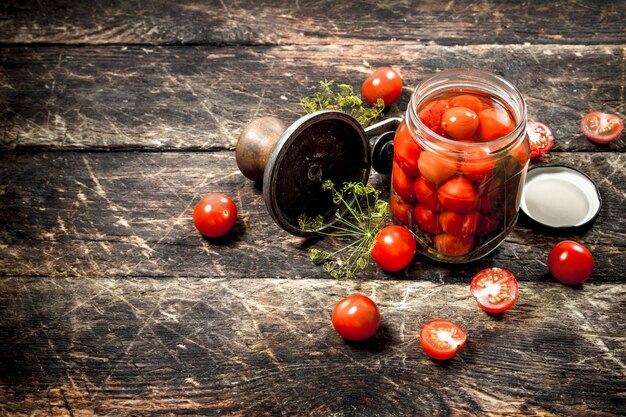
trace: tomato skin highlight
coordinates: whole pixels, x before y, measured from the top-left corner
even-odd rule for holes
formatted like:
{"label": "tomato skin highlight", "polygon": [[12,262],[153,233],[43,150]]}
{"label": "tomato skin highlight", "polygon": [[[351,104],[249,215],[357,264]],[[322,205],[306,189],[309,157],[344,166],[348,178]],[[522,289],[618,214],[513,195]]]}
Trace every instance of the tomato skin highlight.
{"label": "tomato skin highlight", "polygon": [[353,294],[339,301],[335,306],[332,313],[332,323],[337,333],[345,339],[353,341],[359,341],[367,339],[375,334],[380,324],[380,314],[376,303],[366,296],[361,294]]}
{"label": "tomato skin highlight", "polygon": [[440,360],[449,360],[466,344],[467,335],[463,328],[451,321],[439,319],[434,319],[423,326],[420,332],[420,339],[421,345],[426,354],[433,359]]}
{"label": "tomato skin highlight", "polygon": [[382,67],[375,70],[362,84],[361,92],[363,97],[371,106],[375,105],[379,98],[383,99],[385,106],[387,107],[394,103],[401,96],[402,90],[402,80],[398,73],[393,69],[389,67]]}
{"label": "tomato skin highlight", "polygon": [[493,314],[499,314],[509,309],[518,300],[519,288],[518,283],[513,274],[509,270],[493,267],[482,270],[475,275],[470,284],[470,292],[482,309],[487,312]]}
{"label": "tomato skin highlight", "polygon": [[623,128],[623,121],[618,116],[611,114],[599,112],[591,112],[586,114],[581,121],[580,127],[584,135],[590,140],[599,144],[605,144],[611,142],[621,135]]}
{"label": "tomato skin highlight", "polygon": [[229,232],[235,224],[237,217],[237,209],[235,204],[231,198],[223,194],[217,193],[211,193],[202,198],[196,205],[193,212],[193,219],[196,229],[203,235],[210,238],[215,238],[223,236]]}
{"label": "tomato skin highlight", "polygon": [[464,107],[452,107],[445,112],[442,116],[441,125],[444,130],[451,138],[459,140],[462,139],[467,139],[471,138],[478,127],[479,121],[476,113],[471,109]]}
{"label": "tomato skin highlight", "polygon": [[577,285],[583,283],[592,275],[594,267],[593,255],[586,247],[579,243],[574,241],[567,240],[558,243],[550,250],[548,257],[548,268],[550,273],[560,282],[566,285]]}
{"label": "tomato skin highlight", "polygon": [[407,267],[415,255],[416,249],[416,243],[413,235],[407,228],[397,225],[391,225],[383,228],[377,235],[371,253],[372,256],[377,265],[382,269],[389,272],[396,272]]}

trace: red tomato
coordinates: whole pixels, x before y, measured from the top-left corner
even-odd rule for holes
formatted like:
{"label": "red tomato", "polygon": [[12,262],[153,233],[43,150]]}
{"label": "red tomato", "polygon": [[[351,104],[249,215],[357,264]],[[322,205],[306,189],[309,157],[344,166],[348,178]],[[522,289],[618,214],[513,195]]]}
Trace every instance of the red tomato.
{"label": "red tomato", "polygon": [[471,109],[473,112],[477,113],[481,111],[485,108],[482,101],[476,97],[468,94],[461,94],[450,99],[449,104],[450,107],[463,107]]}
{"label": "red tomato", "polygon": [[566,240],[555,245],[550,252],[548,258],[548,265],[549,271],[557,280],[566,285],[576,285],[585,282],[592,274],[594,267],[594,262],[592,254],[586,247],[579,243],[572,241]]}
{"label": "red tomato", "polygon": [[401,96],[402,90],[402,81],[398,73],[390,67],[382,67],[375,70],[363,83],[361,91],[363,97],[370,105],[374,106],[379,98],[383,99],[385,106],[389,106],[395,102]]}
{"label": "red tomato", "polygon": [[616,115],[599,112],[592,112],[585,115],[580,124],[581,129],[586,137],[595,143],[604,144],[611,142],[617,138],[621,133],[623,129],[623,121]]}
{"label": "red tomato", "polygon": [[434,130],[440,127],[441,122],[441,118],[444,112],[449,108],[449,104],[447,100],[435,100],[428,103],[423,109],[419,111],[418,117],[427,127],[439,134],[443,132],[440,130]]}
{"label": "red tomato", "polygon": [[467,139],[472,137],[477,128],[479,123],[477,115],[473,110],[465,107],[453,107],[447,110],[446,110],[441,119],[441,126],[447,134],[454,139]]}
{"label": "red tomato", "polygon": [[438,235],[433,238],[433,242],[436,250],[443,255],[451,257],[459,257],[467,255],[474,246],[474,241],[472,235],[464,238],[460,238],[450,234],[443,233]]}
{"label": "red tomato", "polygon": [[236,206],[231,198],[223,194],[216,193],[212,193],[205,196],[194,208],[193,217],[194,225],[201,234],[207,237],[214,238],[222,236],[229,232],[235,224],[237,216],[237,210]]}
{"label": "red tomato", "polygon": [[476,300],[481,308],[487,312],[496,314],[501,313],[509,309],[516,301],[518,297],[518,283],[513,274],[507,270],[495,267],[482,270],[477,274],[473,278],[470,285],[470,291],[472,295]]}
{"label": "red tomato", "polygon": [[427,323],[420,331],[420,342],[426,354],[432,358],[438,360],[447,360],[452,358],[465,344],[467,336],[463,328],[451,321],[439,319],[435,319]]}
{"label": "red tomato", "polygon": [[542,155],[551,149],[554,143],[554,136],[547,126],[539,122],[529,122],[527,126],[527,132],[531,148],[531,157],[533,158]]}
{"label": "red tomato", "polygon": [[392,214],[396,221],[400,222],[405,225],[409,226],[410,214],[413,210],[413,206],[403,201],[400,197],[396,195],[392,195],[390,199],[390,209]]}
{"label": "red tomato", "polygon": [[415,207],[414,214],[414,218],[417,224],[427,233],[431,234],[435,234],[440,233],[441,229],[439,222],[437,213],[434,212],[425,207],[424,205],[419,204]]}
{"label": "red tomato", "polygon": [[472,180],[476,182],[481,182],[492,175],[493,169],[495,165],[495,160],[489,160],[485,161],[466,161],[460,164],[460,171],[467,177]]}
{"label": "red tomato", "polygon": [[397,225],[391,225],[383,228],[377,235],[371,253],[374,260],[379,267],[386,271],[395,272],[404,268],[410,263],[414,256],[416,251],[416,243],[413,235],[407,228]]}
{"label": "red tomato", "polygon": [[413,189],[415,195],[421,204],[425,207],[432,211],[438,212],[443,210],[443,208],[437,197],[437,187],[432,183],[423,177],[419,177],[414,183]]}
{"label": "red tomato", "polygon": [[481,217],[478,211],[471,211],[467,213],[461,214],[450,211],[445,211],[439,215],[439,221],[444,232],[455,236],[461,238],[474,235],[478,227]]}
{"label": "red tomato", "polygon": [[439,185],[454,175],[457,170],[457,163],[440,157],[430,152],[425,151],[421,153],[418,163],[419,170],[422,176],[435,185]]}
{"label": "red tomato", "polygon": [[394,160],[398,161],[401,167],[409,176],[416,177],[419,175],[418,162],[421,150],[411,135],[405,122],[403,122],[397,130],[395,135],[394,144]]}
{"label": "red tomato", "polygon": [[484,236],[496,231],[498,227],[500,222],[495,218],[489,215],[483,214],[481,216],[479,224],[475,234],[478,236]]}
{"label": "red tomato", "polygon": [[392,185],[394,190],[405,202],[410,203],[414,203],[417,201],[414,193],[413,186],[413,179],[406,174],[401,168],[398,163],[398,161],[393,161],[392,180]]}
{"label": "red tomato", "polygon": [[438,192],[438,198],[443,207],[451,211],[458,213],[465,213],[474,209],[477,205],[479,196],[475,186],[470,180],[462,176],[456,176],[449,180],[439,187]]}
{"label": "red tomato", "polygon": [[332,313],[332,323],[336,331],[344,338],[348,340],[357,341],[368,339],[375,334],[380,324],[380,316],[377,305],[371,299],[364,295],[360,294],[353,294],[343,299],[336,304]]}
{"label": "red tomato", "polygon": [[480,141],[491,141],[505,136],[514,130],[515,126],[515,122],[506,111],[494,108],[488,108],[478,113],[479,125],[477,131],[477,136]]}

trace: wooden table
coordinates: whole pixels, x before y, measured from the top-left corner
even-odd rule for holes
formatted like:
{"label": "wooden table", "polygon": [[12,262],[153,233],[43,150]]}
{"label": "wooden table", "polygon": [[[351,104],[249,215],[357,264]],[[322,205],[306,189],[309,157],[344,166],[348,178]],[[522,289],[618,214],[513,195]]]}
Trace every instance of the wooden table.
{"label": "wooden table", "polygon": [[[607,111],[624,118],[626,63],[625,1],[548,2],[436,2],[239,1],[68,2],[40,0],[2,2],[0,14],[0,416],[242,415],[391,416],[420,415],[535,415],[600,416],[626,414],[626,284],[625,136],[605,147],[590,143],[579,130],[580,117],[590,111]],[[306,249],[311,243],[283,232],[267,215],[260,187],[238,173],[233,150],[243,125],[257,116],[273,115],[291,123],[303,114],[298,102],[319,80],[332,79],[357,87],[375,67],[392,65],[404,77],[405,91],[387,115],[403,115],[414,86],[431,73],[451,67],[477,67],[502,75],[519,88],[528,102],[530,118],[550,125],[557,139],[553,150],[532,164],[558,163],[581,169],[597,181],[604,201],[600,215],[591,229],[570,234],[542,231],[522,220],[498,251],[475,263],[455,267],[436,264],[418,256],[406,271],[387,275],[372,264],[354,281],[336,281],[309,261]],[[339,298],[357,291],[372,297],[381,308],[382,326],[372,341],[349,345],[330,326],[330,312]],[[506,267],[520,280],[520,300],[500,318],[483,314],[469,294],[468,282],[478,270],[491,266]],[[561,285],[547,273],[546,258],[551,246],[564,238],[582,242],[593,252],[596,264],[592,278],[578,289]],[[195,203],[209,191],[231,194],[241,211],[235,229],[224,239],[205,240],[195,231],[191,216]],[[418,334],[422,324],[434,317],[446,317],[464,326],[470,338],[463,352],[447,363],[432,362],[421,349]],[[388,191],[390,178],[373,173],[371,181]]]}

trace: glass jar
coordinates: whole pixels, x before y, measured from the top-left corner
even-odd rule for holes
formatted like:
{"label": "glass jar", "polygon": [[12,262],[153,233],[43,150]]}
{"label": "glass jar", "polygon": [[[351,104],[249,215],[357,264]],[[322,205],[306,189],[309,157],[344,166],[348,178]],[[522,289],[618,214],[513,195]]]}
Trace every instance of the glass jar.
{"label": "glass jar", "polygon": [[452,263],[464,263],[483,257],[498,246],[516,225],[522,190],[530,156],[530,149],[526,131],[526,104],[520,92],[503,78],[487,72],[471,69],[453,69],[440,72],[425,80],[415,89],[407,109],[405,118],[395,134],[390,207],[394,221],[407,226],[415,232],[419,252],[435,260]]}

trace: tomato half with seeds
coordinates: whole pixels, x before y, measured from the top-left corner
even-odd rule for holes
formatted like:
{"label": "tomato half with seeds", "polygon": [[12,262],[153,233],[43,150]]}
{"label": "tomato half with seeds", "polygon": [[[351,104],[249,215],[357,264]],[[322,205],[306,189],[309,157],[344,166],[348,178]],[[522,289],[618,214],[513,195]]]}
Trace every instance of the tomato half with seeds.
{"label": "tomato half with seeds", "polygon": [[420,340],[422,347],[427,355],[436,360],[446,360],[450,359],[465,345],[467,337],[465,330],[460,326],[448,320],[439,319],[435,319],[423,326],[420,332]]}
{"label": "tomato half with seeds", "polygon": [[491,141],[506,136],[514,130],[515,126],[514,120],[510,117],[506,111],[494,108],[488,108],[478,113],[479,125],[476,134],[477,138],[482,141]]}
{"label": "tomato half with seeds", "polygon": [[363,82],[361,92],[364,99],[372,106],[376,104],[379,98],[384,101],[385,106],[389,106],[399,99],[402,92],[402,80],[399,74],[393,69],[389,67],[382,67],[377,69]]}
{"label": "tomato half with seeds", "polygon": [[581,129],[586,137],[590,140],[596,143],[603,144],[609,143],[616,139],[623,131],[623,121],[616,115],[599,112],[592,112],[585,115],[580,124]]}
{"label": "tomato half with seeds", "polygon": [[549,151],[552,147],[554,143],[554,137],[550,129],[542,123],[533,121],[528,123],[527,128],[527,132],[531,149],[531,158],[537,157]]}
{"label": "tomato half with seeds", "polygon": [[440,203],[448,210],[458,213],[465,213],[474,209],[478,203],[479,195],[477,190],[473,183],[473,182],[462,176],[457,176],[452,178],[439,187],[437,194]]}
{"label": "tomato half with seeds", "polygon": [[357,341],[368,339],[375,334],[380,324],[380,315],[376,303],[366,296],[361,294],[353,294],[339,301],[335,306],[332,313],[332,324],[336,331],[344,338],[348,340]]}
{"label": "tomato half with seeds", "polygon": [[215,238],[220,237],[228,233],[235,224],[237,216],[237,209],[235,204],[231,198],[226,195],[218,193],[212,193],[207,195],[198,202],[193,211],[193,218],[194,224],[198,231],[203,235],[210,238]]}
{"label": "tomato half with seeds", "polygon": [[396,272],[406,267],[410,263],[414,256],[416,251],[416,244],[414,236],[407,228],[397,225],[385,226],[375,237],[375,242],[371,252],[372,257],[378,266],[384,270],[390,272]]}
{"label": "tomato half with seeds", "polygon": [[470,291],[472,295],[483,310],[489,313],[496,314],[501,313],[507,310],[515,303],[518,298],[518,283],[513,274],[508,270],[496,267],[481,270],[478,274],[476,274],[470,283]]}
{"label": "tomato half with seeds", "polygon": [[464,107],[452,107],[444,112],[441,119],[441,126],[449,137],[459,140],[471,138],[478,127],[479,121],[476,113],[471,109]]}

